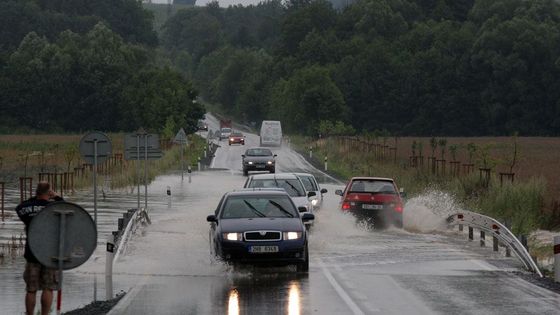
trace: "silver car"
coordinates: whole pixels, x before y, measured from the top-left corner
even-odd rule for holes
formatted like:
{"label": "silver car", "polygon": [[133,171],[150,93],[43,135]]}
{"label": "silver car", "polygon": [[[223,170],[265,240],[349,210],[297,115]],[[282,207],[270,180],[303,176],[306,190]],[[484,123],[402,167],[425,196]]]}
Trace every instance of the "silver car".
{"label": "silver car", "polygon": [[316,179],[313,174],[307,173],[294,173],[302,182],[307,193],[312,192],[316,194],[311,200],[314,210],[318,209],[322,206],[323,198],[323,194],[328,193],[327,189],[321,189]]}
{"label": "silver car", "polygon": [[[307,192],[302,182],[298,176],[288,173],[282,173],[280,174],[263,174],[253,175],[248,178],[245,183],[244,188],[282,188],[289,194],[296,207],[304,207],[308,210],[304,213],[313,213],[313,207],[311,199],[316,196],[316,192]],[[305,224],[311,225],[314,221],[310,221]]]}

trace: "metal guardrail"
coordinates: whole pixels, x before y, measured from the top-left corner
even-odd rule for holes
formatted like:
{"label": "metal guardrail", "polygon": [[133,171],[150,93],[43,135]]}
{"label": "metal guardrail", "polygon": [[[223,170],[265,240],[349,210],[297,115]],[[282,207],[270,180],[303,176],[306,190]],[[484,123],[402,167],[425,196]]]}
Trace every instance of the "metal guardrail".
{"label": "metal guardrail", "polygon": [[126,248],[129,240],[132,235],[134,235],[139,226],[145,226],[151,223],[147,210],[148,209],[143,208],[138,209],[132,209],[127,211],[123,217],[123,224],[121,227],[124,229],[120,229],[115,237],[116,251],[114,261],[118,261],[118,259],[121,254]]}
{"label": "metal guardrail", "polygon": [[[470,227],[475,228],[481,231],[481,237],[485,237],[483,232],[489,233],[503,244],[512,250],[525,266],[529,270],[537,274],[541,277],[544,277],[537,265],[529,254],[527,250],[509,229],[498,221],[488,216],[469,211],[462,211],[449,216],[446,221],[449,227],[452,227],[458,225],[466,225]],[[472,240],[472,231],[469,231],[471,238]],[[481,238],[481,244],[483,241]]]}

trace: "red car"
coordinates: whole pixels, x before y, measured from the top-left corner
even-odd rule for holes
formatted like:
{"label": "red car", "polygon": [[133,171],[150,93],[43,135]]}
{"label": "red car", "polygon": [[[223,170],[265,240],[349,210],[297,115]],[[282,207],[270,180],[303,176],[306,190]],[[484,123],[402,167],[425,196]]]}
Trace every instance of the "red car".
{"label": "red car", "polygon": [[388,225],[393,225],[402,229],[403,224],[402,222],[403,204],[402,197],[405,193],[399,190],[394,180],[389,178],[367,177],[354,177],[349,182],[344,190],[336,190],[335,193],[341,196],[341,210],[353,213],[359,220],[373,220],[375,227],[384,227]]}
{"label": "red car", "polygon": [[244,145],[245,143],[245,137],[243,134],[239,133],[231,133],[229,139],[229,143],[230,147],[232,144],[239,144]]}

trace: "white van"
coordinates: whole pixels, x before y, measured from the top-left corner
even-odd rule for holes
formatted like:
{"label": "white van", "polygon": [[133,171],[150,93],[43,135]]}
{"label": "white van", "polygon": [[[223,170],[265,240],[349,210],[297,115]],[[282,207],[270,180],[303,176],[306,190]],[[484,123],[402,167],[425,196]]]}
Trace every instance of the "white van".
{"label": "white van", "polygon": [[280,121],[262,121],[260,132],[260,146],[281,146],[282,142],[282,130]]}

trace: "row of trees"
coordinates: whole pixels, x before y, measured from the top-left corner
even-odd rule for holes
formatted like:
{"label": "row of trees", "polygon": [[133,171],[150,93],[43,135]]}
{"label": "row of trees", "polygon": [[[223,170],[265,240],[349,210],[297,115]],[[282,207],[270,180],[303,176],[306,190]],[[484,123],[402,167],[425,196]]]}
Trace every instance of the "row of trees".
{"label": "row of trees", "polygon": [[197,121],[204,115],[204,108],[195,102],[197,95],[191,83],[184,75],[167,67],[160,67],[161,61],[156,52],[157,38],[152,28],[152,19],[150,13],[144,10],[139,2],[134,0],[56,1],[30,0],[0,1],[0,119],[0,132],[31,131],[49,132],[56,131],[77,132],[94,129],[110,131],[125,131],[134,130],[141,126],[154,131],[161,131],[166,125],[175,130],[181,127],[195,131]]}
{"label": "row of trees", "polygon": [[517,131],[525,135],[560,135],[560,5],[552,0],[359,0],[339,10],[325,0],[270,0],[255,6],[220,8],[215,2],[208,5],[179,11],[164,26],[162,43],[179,69],[190,78],[206,100],[221,104],[226,111],[246,121],[258,121],[265,118],[282,120],[288,131],[316,134],[322,121],[349,123],[357,130],[387,129],[393,133],[424,135],[436,134],[457,135],[506,135]]}

